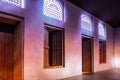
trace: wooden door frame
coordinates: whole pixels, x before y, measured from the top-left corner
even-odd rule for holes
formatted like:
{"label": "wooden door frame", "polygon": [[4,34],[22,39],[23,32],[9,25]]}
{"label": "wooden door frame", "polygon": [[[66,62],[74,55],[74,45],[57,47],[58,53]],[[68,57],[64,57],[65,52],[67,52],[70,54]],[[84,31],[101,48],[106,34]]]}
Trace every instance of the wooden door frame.
{"label": "wooden door frame", "polygon": [[[91,54],[90,55],[91,55],[91,66],[90,67],[91,67],[91,72],[90,73],[94,73],[94,41],[93,41],[93,37],[92,36],[84,35],[82,34],[82,39],[83,39],[83,37],[88,38],[91,40]],[[83,63],[83,52],[82,52],[82,63]],[[81,40],[82,43],[82,40]],[[82,67],[83,67],[83,66]],[[83,71],[82,71],[83,72]],[[83,73],[82,74],[83,74]]]}
{"label": "wooden door frame", "polygon": [[21,35],[22,33],[21,37],[22,35],[21,40],[22,40],[21,47],[21,59],[22,57],[21,62],[21,69],[22,67],[21,72],[21,80],[24,80],[24,18],[16,15],[11,14],[4,12],[0,11],[0,17],[7,18],[8,19],[15,20],[21,23],[22,24],[21,27],[22,30]]}

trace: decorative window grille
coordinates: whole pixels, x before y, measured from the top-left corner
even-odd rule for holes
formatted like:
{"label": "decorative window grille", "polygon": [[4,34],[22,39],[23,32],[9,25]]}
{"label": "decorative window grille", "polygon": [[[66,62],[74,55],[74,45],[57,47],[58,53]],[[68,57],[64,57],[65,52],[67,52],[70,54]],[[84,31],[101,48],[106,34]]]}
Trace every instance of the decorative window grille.
{"label": "decorative window grille", "polygon": [[19,7],[24,8],[24,0],[1,0],[8,3]]}
{"label": "decorative window grille", "polygon": [[48,16],[55,19],[62,21],[63,19],[63,11],[62,6],[59,1],[55,0],[44,0],[44,15]]}
{"label": "decorative window grille", "polygon": [[90,18],[85,15],[81,15],[83,16],[80,18],[82,18],[81,21],[81,25],[82,29],[89,30],[87,31],[92,31],[91,20],[89,19]]}
{"label": "decorative window grille", "polygon": [[105,30],[103,24],[99,23],[98,25],[99,31],[99,35],[104,36],[105,36]]}

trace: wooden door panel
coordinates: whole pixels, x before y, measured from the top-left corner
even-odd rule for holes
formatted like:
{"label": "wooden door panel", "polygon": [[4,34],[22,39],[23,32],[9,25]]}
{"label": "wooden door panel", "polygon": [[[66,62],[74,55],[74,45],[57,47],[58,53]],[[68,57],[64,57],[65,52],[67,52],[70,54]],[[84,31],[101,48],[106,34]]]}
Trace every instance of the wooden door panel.
{"label": "wooden door panel", "polygon": [[[16,20],[20,20],[16,18],[15,17],[15,21],[17,21],[17,23],[19,22],[21,23],[17,24],[17,26],[13,26],[8,24],[0,23],[0,80],[24,80],[24,56],[23,51],[24,53],[23,48],[24,50],[23,45],[23,39],[24,41],[23,37],[24,39],[23,34],[24,36],[23,31],[23,21],[21,21],[21,18],[20,21],[18,21]],[[7,15],[6,17],[8,17]]]}
{"label": "wooden door panel", "polygon": [[5,40],[4,33],[0,32],[0,80],[3,80],[4,78],[4,46],[5,48],[4,43],[5,45],[4,40]]}
{"label": "wooden door panel", "polygon": [[44,42],[44,66],[46,67],[50,66],[49,63],[49,33],[47,29],[45,29],[44,37],[45,35],[44,39],[45,37]]}
{"label": "wooden door panel", "polygon": [[22,71],[23,68],[23,64],[22,66],[23,60],[23,55],[21,54],[23,50],[22,43],[22,32],[21,34],[22,30],[22,27],[21,29],[22,24],[20,23],[16,28],[14,32],[14,80],[23,80],[24,79],[23,74],[23,69]]}
{"label": "wooden door panel", "polygon": [[14,59],[13,45],[13,34],[7,33],[5,35],[5,64],[4,62],[5,66],[5,80],[14,80],[13,78],[13,74],[14,70],[13,72],[14,66],[14,62],[13,57]]}
{"label": "wooden door panel", "polygon": [[13,39],[12,34],[11,34],[0,32],[0,80],[13,80],[13,64],[14,66],[13,61],[14,63],[13,58],[13,53],[14,55],[13,50]]}
{"label": "wooden door panel", "polygon": [[82,71],[85,72],[90,73],[91,71],[91,39],[87,38],[86,38],[82,40]]}

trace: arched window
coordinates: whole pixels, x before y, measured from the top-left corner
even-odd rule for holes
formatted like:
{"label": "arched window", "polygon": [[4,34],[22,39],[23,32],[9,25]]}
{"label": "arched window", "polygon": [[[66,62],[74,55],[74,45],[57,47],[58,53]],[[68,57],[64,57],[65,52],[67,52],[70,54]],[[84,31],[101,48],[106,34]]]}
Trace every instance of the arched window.
{"label": "arched window", "polygon": [[88,16],[84,15],[82,15],[81,18],[81,25],[82,33],[88,35],[92,36],[93,32],[93,30],[91,20]]}
{"label": "arched window", "polygon": [[105,27],[102,23],[98,23],[98,27],[99,39],[99,63],[101,64],[106,63],[106,31]]}
{"label": "arched window", "polygon": [[56,0],[44,0],[44,15],[48,16],[55,19],[62,21],[63,19],[63,12],[62,5],[60,4],[61,3]]}
{"label": "arched window", "polygon": [[85,15],[82,15],[81,19],[82,17],[81,22],[81,27],[86,30],[92,31],[91,21],[89,17]]}
{"label": "arched window", "polygon": [[101,23],[98,24],[99,35],[105,37],[105,29],[103,24]]}
{"label": "arched window", "polygon": [[1,0],[3,1],[11,4],[19,7],[24,8],[24,0]]}

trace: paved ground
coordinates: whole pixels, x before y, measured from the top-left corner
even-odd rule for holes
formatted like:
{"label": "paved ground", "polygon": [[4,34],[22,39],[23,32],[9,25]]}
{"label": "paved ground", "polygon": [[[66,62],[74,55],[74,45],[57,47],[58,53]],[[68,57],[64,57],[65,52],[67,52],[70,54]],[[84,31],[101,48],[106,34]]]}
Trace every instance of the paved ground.
{"label": "paved ground", "polygon": [[62,80],[120,80],[120,69],[112,69],[110,70],[102,71],[94,73],[95,74],[83,75],[77,76],[64,79],[59,79]]}

